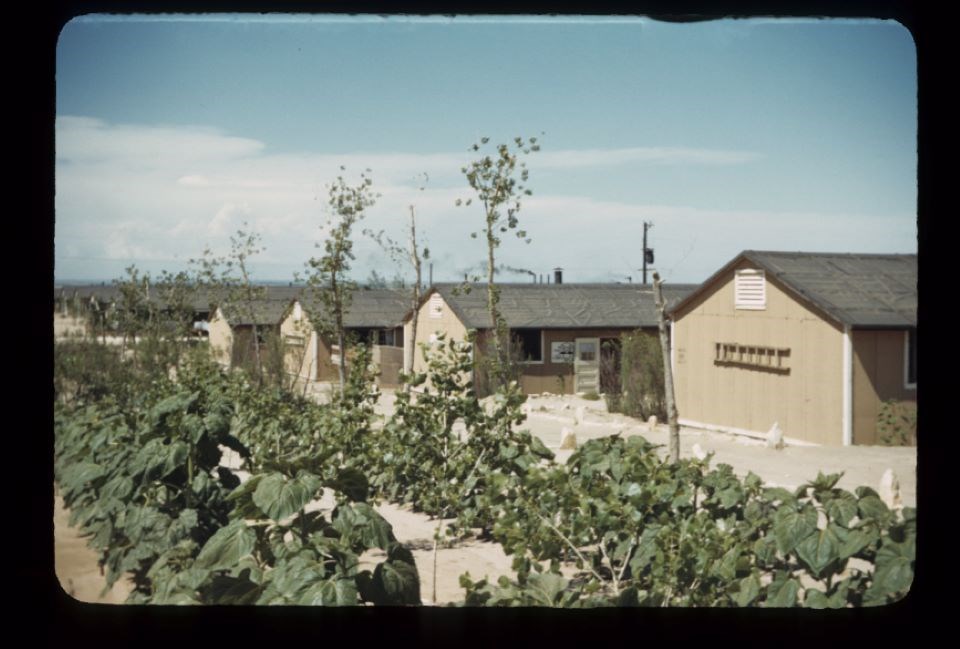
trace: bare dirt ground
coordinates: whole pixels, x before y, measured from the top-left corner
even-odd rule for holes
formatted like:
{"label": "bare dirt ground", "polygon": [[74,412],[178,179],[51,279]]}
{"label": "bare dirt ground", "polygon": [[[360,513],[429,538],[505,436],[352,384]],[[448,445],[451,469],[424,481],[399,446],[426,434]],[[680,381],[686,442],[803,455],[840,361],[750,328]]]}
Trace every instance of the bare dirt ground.
{"label": "bare dirt ground", "polygon": [[[844,474],[838,486],[849,490],[864,484],[878,490],[881,478],[888,468],[893,470],[899,480],[902,505],[916,507],[916,447],[842,447],[788,446],[780,450],[769,448],[761,441],[719,433],[683,428],[681,432],[681,456],[692,456],[695,444],[704,452],[714,452],[711,467],[721,462],[731,465],[737,474],[743,476],[752,471],[768,484],[792,488],[816,477],[818,471]],[[442,545],[437,552],[437,583],[435,600],[433,594],[433,537],[438,521],[393,504],[380,504],[377,509],[393,525],[395,536],[412,549],[420,575],[423,604],[443,604],[463,600],[463,593],[458,577],[467,571],[474,580],[485,576],[494,581],[501,575],[512,576],[511,561],[498,544],[469,540]],[[650,429],[645,422],[607,412],[604,401],[589,401],[575,396],[533,395],[527,402],[528,419],[523,426],[541,438],[557,455],[557,461],[564,462],[573,451],[559,449],[563,429],[569,429],[581,444],[588,439],[619,433],[623,435],[641,435],[653,443],[665,445],[661,450],[665,454],[669,428],[662,424]],[[64,590],[82,602],[121,603],[129,590],[129,584],[117,583],[108,594],[99,596],[105,582],[99,574],[94,553],[86,547],[84,539],[66,525],[67,516],[58,497],[55,504],[56,571]],[[377,408],[378,413],[386,415],[392,411],[393,392],[385,389]],[[312,508],[329,509],[333,504],[330,498],[315,502]],[[363,559],[372,563],[381,560],[376,552],[369,552]]]}

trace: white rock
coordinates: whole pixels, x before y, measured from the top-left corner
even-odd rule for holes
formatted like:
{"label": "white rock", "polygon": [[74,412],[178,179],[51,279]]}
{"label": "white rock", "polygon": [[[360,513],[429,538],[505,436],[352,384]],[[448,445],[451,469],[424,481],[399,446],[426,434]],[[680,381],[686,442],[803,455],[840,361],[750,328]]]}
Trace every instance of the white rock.
{"label": "white rock", "polygon": [[896,475],[890,467],[884,473],[880,481],[879,488],[879,495],[886,505],[892,509],[899,508],[902,506],[899,481]]}
{"label": "white rock", "polygon": [[577,449],[577,441],[575,433],[569,427],[564,427],[561,432],[561,440],[560,449]]}
{"label": "white rock", "polygon": [[655,415],[651,415],[648,419],[647,423],[648,427],[652,429],[656,427],[658,423],[658,419]]}
{"label": "white rock", "polygon": [[778,422],[775,422],[768,432],[766,441],[766,445],[768,448],[781,449],[784,447],[782,431],[779,426]]}
{"label": "white rock", "polygon": [[578,424],[584,422],[585,412],[586,408],[584,406],[580,406],[576,408],[575,415],[575,419]]}
{"label": "white rock", "polygon": [[699,460],[703,460],[707,457],[707,453],[702,449],[698,443],[694,443],[692,450],[693,455]]}

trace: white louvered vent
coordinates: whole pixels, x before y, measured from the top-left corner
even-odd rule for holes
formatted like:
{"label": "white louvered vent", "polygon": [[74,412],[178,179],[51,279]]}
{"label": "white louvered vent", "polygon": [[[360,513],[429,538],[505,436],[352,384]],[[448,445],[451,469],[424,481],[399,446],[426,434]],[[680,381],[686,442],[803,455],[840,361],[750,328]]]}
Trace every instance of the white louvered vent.
{"label": "white louvered vent", "polygon": [[760,310],[765,309],[765,284],[764,271],[755,269],[736,270],[735,281],[735,309]]}
{"label": "white louvered vent", "polygon": [[430,297],[429,314],[429,318],[438,319],[442,317],[442,309],[443,301],[441,296],[436,293]]}

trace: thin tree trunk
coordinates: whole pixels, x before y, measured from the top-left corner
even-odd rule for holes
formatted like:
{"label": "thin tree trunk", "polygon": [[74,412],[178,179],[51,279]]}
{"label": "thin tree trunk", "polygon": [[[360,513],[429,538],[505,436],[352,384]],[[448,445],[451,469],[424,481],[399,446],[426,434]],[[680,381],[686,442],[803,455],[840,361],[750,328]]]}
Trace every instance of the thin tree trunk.
{"label": "thin tree trunk", "polygon": [[[421,278],[421,263],[416,236],[415,211],[414,206],[410,205],[411,260],[415,271],[415,282],[412,297],[411,339],[408,347],[404,349],[406,370],[412,373],[414,366],[418,324]],[[409,388],[409,384],[405,387]]]}
{"label": "thin tree trunk", "polygon": [[488,256],[487,276],[488,282],[487,290],[488,296],[488,308],[490,313],[492,326],[491,331],[493,335],[495,358],[496,363],[494,369],[494,373],[497,383],[501,381],[504,362],[502,343],[500,337],[498,299],[495,293],[494,282],[494,243],[492,229],[492,223],[488,222],[487,228]]}
{"label": "thin tree trunk", "polygon": [[658,273],[653,272],[653,282],[658,318],[658,325],[664,368],[665,393],[669,426],[669,452],[671,462],[679,462],[680,446],[678,416],[674,395],[674,390],[669,342],[666,325],[665,305],[662,293],[661,281]]}

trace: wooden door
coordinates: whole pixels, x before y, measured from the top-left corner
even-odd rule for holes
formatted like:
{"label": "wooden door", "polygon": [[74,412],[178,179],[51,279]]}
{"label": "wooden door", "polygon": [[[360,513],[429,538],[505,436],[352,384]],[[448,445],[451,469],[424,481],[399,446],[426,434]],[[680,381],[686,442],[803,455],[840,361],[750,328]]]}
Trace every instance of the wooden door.
{"label": "wooden door", "polygon": [[574,392],[599,392],[600,357],[600,345],[599,338],[576,338],[576,343],[574,363],[575,377]]}

